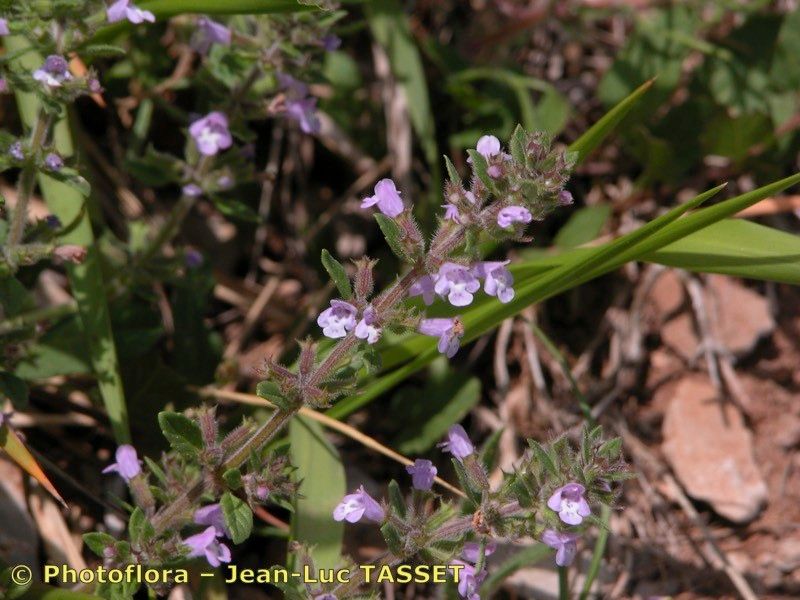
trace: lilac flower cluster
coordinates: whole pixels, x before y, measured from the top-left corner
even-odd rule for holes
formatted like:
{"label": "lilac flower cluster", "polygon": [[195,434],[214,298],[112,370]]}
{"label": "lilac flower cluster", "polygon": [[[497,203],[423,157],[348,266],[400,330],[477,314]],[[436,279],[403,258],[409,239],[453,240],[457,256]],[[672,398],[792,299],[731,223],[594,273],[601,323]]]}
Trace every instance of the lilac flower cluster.
{"label": "lilac flower cluster", "polygon": [[[515,494],[507,495],[516,485],[508,483],[492,493],[488,487],[486,469],[466,431],[461,425],[452,425],[439,447],[452,456],[462,473],[462,483],[469,489],[483,488],[482,500],[472,519],[454,519],[461,525],[443,524],[436,520],[436,513],[419,513],[420,501],[416,495],[406,507],[398,505],[396,494],[390,502],[380,502],[366,492],[363,486],[345,496],[332,512],[335,521],[366,522],[380,525],[391,551],[399,562],[415,552],[437,544],[439,540],[446,544],[467,536],[459,553],[449,564],[460,567],[457,583],[458,594],[466,600],[480,600],[480,585],[487,577],[486,560],[498,547],[492,530],[508,533],[510,526],[505,519],[521,523],[541,517],[548,526],[537,529],[539,540],[555,550],[555,564],[563,568],[571,565],[577,554],[580,532],[573,529],[562,530],[556,523],[560,522],[571,528],[581,525],[591,514],[586,485],[571,481],[552,490],[545,501],[523,501]],[[429,459],[417,459],[406,467],[416,494],[428,499],[433,498],[432,488],[439,471]],[[546,484],[538,476],[528,479],[530,469],[541,473],[533,454],[527,454],[512,477],[542,490]],[[571,455],[562,442],[556,442],[560,450],[540,450],[554,458],[556,453],[568,461],[564,467],[588,455],[579,450]],[[397,535],[402,540],[403,532],[426,541],[417,546],[408,541],[393,541]],[[595,488],[602,494],[611,493],[607,482],[601,478],[595,481]],[[585,442],[597,450],[599,441],[584,434]],[[480,541],[469,541],[474,533]],[[330,591],[335,595],[342,590],[337,588]],[[543,512],[550,510],[556,519]],[[436,523],[426,530],[426,523]]]}

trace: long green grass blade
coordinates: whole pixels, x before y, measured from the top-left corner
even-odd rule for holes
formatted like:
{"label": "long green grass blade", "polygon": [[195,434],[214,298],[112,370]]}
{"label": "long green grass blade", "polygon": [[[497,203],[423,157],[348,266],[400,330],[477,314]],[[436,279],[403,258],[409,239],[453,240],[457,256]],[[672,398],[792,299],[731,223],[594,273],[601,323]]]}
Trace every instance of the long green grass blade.
{"label": "long green grass blade", "polygon": [[[122,383],[112,331],[100,263],[100,252],[96,245],[84,197],[73,188],[41,174],[39,181],[40,188],[50,211],[58,217],[62,223],[72,224],[59,240],[62,244],[75,244],[85,247],[88,251],[85,261],[79,265],[69,265],[67,269],[73,295],[77,303],[87,349],[103,400],[110,420],[116,441],[121,444],[130,442],[129,424]],[[35,95],[16,91],[17,102],[22,120],[30,128],[35,121],[41,106]],[[55,147],[62,156],[69,157],[75,154],[72,139],[66,119],[55,124],[53,139]],[[44,60],[36,52],[28,52],[17,59],[21,68],[29,72],[39,67]],[[22,37],[10,36],[4,39],[7,51],[12,52],[26,47],[27,41]]]}
{"label": "long green grass blade", "polygon": [[630,111],[653,84],[654,80],[650,80],[643,84],[615,106],[577,140],[570,145],[569,150],[578,153],[578,162],[582,162],[590,152],[594,150],[616,127],[619,123]]}
{"label": "long green grass blade", "polygon": [[700,230],[645,256],[647,261],[698,272],[711,272],[747,278],[767,280],[800,285],[800,237],[792,234],[740,219],[726,219]]}
{"label": "long green grass blade", "polygon": [[[696,207],[721,190],[723,186],[719,186],[672,210],[637,230],[598,248],[581,248],[544,261],[533,268],[527,264],[517,265],[513,270],[517,279],[517,296],[509,304],[499,304],[491,299],[485,299],[462,314],[466,329],[465,342],[471,341],[529,305],[551,297],[611,271],[631,260],[643,260],[667,246],[673,244],[761,200],[800,182],[798,174],[680,218],[687,211]],[[420,336],[412,336],[382,351],[384,368],[400,367],[367,385],[361,394],[339,402],[331,414],[338,417],[344,416],[364,405],[428,364],[437,354],[434,340]],[[788,262],[794,250],[782,256],[784,263]],[[783,247],[788,248],[788,240],[783,238]],[[671,251],[674,257],[674,245]]]}

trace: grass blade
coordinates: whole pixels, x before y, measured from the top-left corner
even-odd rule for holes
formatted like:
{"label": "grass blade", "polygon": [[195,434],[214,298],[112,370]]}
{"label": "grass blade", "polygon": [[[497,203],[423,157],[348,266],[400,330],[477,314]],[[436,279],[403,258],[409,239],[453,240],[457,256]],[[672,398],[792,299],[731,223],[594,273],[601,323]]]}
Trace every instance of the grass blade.
{"label": "grass blade", "polygon": [[651,79],[643,84],[615,106],[577,140],[570,145],[569,150],[578,153],[578,163],[582,162],[616,127],[619,123],[630,111],[641,98],[652,86],[655,80]]}
{"label": "grass blade", "polygon": [[[116,441],[120,444],[130,442],[130,432],[122,382],[110,321],[100,262],[100,252],[95,243],[85,198],[73,188],[41,174],[38,181],[49,210],[57,216],[62,223],[74,225],[59,239],[60,243],[81,245],[87,249],[87,256],[83,264],[67,266],[72,292],[77,304],[86,344],[98,385],[110,420]],[[33,125],[41,105],[35,95],[16,91],[17,102],[22,120],[29,127]],[[53,139],[55,147],[62,156],[69,157],[75,152],[67,121],[63,120],[55,125]],[[17,59],[21,69],[31,72],[42,64],[43,58],[34,52],[28,52]],[[7,36],[4,41],[7,50],[11,52],[22,49],[27,45],[27,41],[18,36]]]}
{"label": "grass blade", "polygon": [[700,230],[647,255],[647,261],[698,272],[711,272],[747,278],[767,280],[800,285],[800,237],[788,233],[741,219],[726,219]]}

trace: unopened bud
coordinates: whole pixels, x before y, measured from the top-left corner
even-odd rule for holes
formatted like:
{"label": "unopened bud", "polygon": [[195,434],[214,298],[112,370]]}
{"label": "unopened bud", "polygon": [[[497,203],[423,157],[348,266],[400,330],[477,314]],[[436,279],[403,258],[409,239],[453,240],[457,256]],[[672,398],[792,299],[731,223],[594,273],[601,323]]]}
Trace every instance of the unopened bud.
{"label": "unopened bud", "polygon": [[81,246],[68,244],[66,245],[56,247],[53,252],[54,257],[61,261],[67,262],[71,262],[75,264],[80,264],[85,260],[87,253],[87,249]]}
{"label": "unopened bud", "polygon": [[357,299],[364,300],[372,294],[374,287],[374,282],[373,269],[376,262],[366,258],[363,258],[355,262],[357,269],[354,282],[355,286],[355,294]]}

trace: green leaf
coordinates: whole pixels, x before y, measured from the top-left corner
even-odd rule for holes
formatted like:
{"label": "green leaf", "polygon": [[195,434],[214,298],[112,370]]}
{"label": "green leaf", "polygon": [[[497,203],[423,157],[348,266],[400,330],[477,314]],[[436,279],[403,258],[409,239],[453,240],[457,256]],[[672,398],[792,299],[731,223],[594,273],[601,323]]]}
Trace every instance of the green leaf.
{"label": "green leaf", "polygon": [[631,110],[642,98],[647,91],[652,87],[654,80],[650,80],[643,84],[621,101],[588,130],[569,146],[569,150],[578,153],[578,163],[582,162],[616,127]]}
{"label": "green leaf", "polygon": [[401,240],[403,234],[400,228],[393,219],[380,213],[375,213],[374,216],[389,246],[398,258],[402,260],[408,260],[407,254]]}
{"label": "green leaf", "polygon": [[162,431],[173,449],[187,456],[196,456],[197,452],[203,448],[203,443],[201,431],[198,425],[193,421],[184,415],[173,412],[164,411],[158,414],[158,421]]}
{"label": "green leaf", "polygon": [[[80,245],[88,250],[83,264],[66,266],[73,295],[78,304],[78,311],[84,338],[83,344],[88,352],[100,392],[108,414],[117,444],[131,442],[123,388],[111,325],[100,263],[100,253],[95,241],[84,197],[73,188],[46,175],[39,176],[40,187],[49,209],[63,222],[73,225],[59,237],[59,243]],[[17,92],[16,97],[21,118],[27,127],[32,127],[41,108],[40,102],[34,94]],[[62,157],[70,157],[73,153],[73,141],[67,122],[62,120],[55,124],[53,138],[55,148]],[[15,62],[15,68],[30,72],[42,64],[44,58],[35,51],[23,53]],[[3,43],[8,52],[27,49],[28,45],[27,39],[17,36],[6,36]]]}
{"label": "green leaf", "polygon": [[104,557],[104,552],[107,547],[113,547],[117,540],[108,534],[100,532],[91,532],[83,535],[83,540],[87,547],[99,557]]}
{"label": "green leaf", "polygon": [[321,260],[324,267],[335,284],[343,300],[349,300],[352,296],[352,290],[349,278],[342,264],[335,259],[326,249],[322,249]]}
{"label": "green leaf", "polygon": [[573,248],[593,240],[599,235],[611,212],[611,207],[607,205],[594,205],[579,209],[573,213],[568,221],[559,231],[554,240],[554,245],[561,248]]}
{"label": "green leaf", "polygon": [[800,237],[789,233],[741,219],[726,219],[713,224],[648,254],[644,258],[649,261],[696,272],[717,273],[746,278],[782,282],[800,286]]}
{"label": "green leaf", "polygon": [[242,478],[241,473],[239,469],[229,469],[223,473],[223,479],[228,487],[230,489],[235,491],[242,487]]}
{"label": "green leaf", "polygon": [[231,536],[231,540],[236,544],[240,544],[244,541],[251,535],[253,527],[253,515],[252,511],[245,501],[235,496],[229,492],[225,492],[222,497],[220,503],[223,513],[225,524]]}
{"label": "green leaf", "polygon": [[155,531],[152,525],[143,511],[140,507],[136,507],[130,517],[128,527],[131,544],[136,545],[147,542],[155,535]]}
{"label": "green leaf", "polygon": [[338,453],[326,438],[321,426],[317,423],[301,417],[296,417],[290,422],[289,431],[291,462],[296,469],[296,476],[300,484],[291,523],[292,538],[309,546],[317,569],[334,568],[340,560],[344,529],[344,523],[334,521],[331,514],[346,492],[346,486],[344,470]]}
{"label": "green leaf", "polygon": [[444,155],[445,163],[449,178],[452,182],[456,184],[461,183],[461,178],[457,170],[451,160],[447,155]]}
{"label": "green leaf", "polygon": [[407,508],[405,500],[398,484],[395,480],[391,480],[388,486],[388,492],[389,502],[396,514],[401,518],[405,518],[407,510]]}
{"label": "green leaf", "polygon": [[554,477],[558,477],[559,473],[558,467],[548,452],[535,440],[529,440],[529,446],[533,452],[534,457],[541,466]]}

